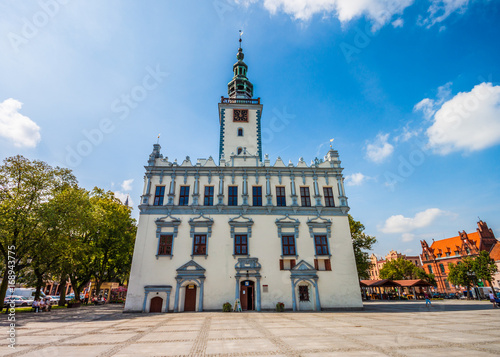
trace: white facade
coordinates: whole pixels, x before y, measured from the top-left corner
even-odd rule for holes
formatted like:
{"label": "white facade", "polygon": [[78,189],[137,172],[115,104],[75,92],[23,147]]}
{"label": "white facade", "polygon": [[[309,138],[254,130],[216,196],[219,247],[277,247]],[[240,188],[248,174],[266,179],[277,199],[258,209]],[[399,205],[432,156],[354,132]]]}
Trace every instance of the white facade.
{"label": "white facade", "polygon": [[240,48],[234,69],[235,76],[229,84],[229,98],[223,98],[219,104],[220,140],[219,166],[211,159],[199,159],[193,164],[188,156],[180,165],[161,156],[159,144],[155,144],[147,165],[143,195],[141,199],[139,223],[125,311],[166,312],[220,310],[226,301],[233,305],[238,298],[243,308],[250,310],[274,309],[278,302],[283,302],[288,310],[317,310],[333,308],[360,309],[362,305],[358,279],[349,229],[347,200],[344,190],[342,172],[337,151],[330,149],[324,159],[307,165],[302,158],[297,165],[290,163],[285,165],[279,157],[272,165],[267,155],[262,161],[262,149],[260,140],[262,107],[259,99],[251,99],[253,87],[246,77],[247,68]]}

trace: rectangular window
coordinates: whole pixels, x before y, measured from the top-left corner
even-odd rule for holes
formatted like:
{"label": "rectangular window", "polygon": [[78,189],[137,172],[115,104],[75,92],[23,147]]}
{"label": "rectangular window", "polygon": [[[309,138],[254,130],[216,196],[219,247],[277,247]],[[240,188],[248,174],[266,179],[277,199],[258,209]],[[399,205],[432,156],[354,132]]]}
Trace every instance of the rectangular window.
{"label": "rectangular window", "polygon": [[301,205],[305,207],[309,207],[311,206],[311,202],[310,197],[309,187],[300,187],[301,203]]}
{"label": "rectangular window", "polygon": [[228,205],[231,206],[237,206],[238,204],[238,187],[236,186],[229,186],[228,189]]}
{"label": "rectangular window", "polygon": [[206,235],[194,235],[193,255],[206,255]]}
{"label": "rectangular window", "polygon": [[319,271],[331,271],[331,263],[330,259],[314,259],[314,268]]}
{"label": "rectangular window", "polygon": [[280,270],[289,270],[293,269],[296,264],[296,260],[294,259],[280,259]]}
{"label": "rectangular window", "polygon": [[260,186],[253,186],[252,191],[253,206],[262,206],[262,187]]}
{"label": "rectangular window", "polygon": [[276,192],[277,206],[286,206],[285,189],[285,187],[276,187]]}
{"label": "rectangular window", "polygon": [[309,290],[307,285],[299,285],[299,301],[310,301],[309,298]]}
{"label": "rectangular window", "polygon": [[316,255],[327,255],[329,254],[328,250],[327,237],[323,235],[316,235],[315,237],[315,241]]}
{"label": "rectangular window", "polygon": [[425,255],[426,260],[429,260],[429,256],[430,255],[426,254]]}
{"label": "rectangular window", "polygon": [[159,206],[163,205],[164,196],[165,192],[165,186],[156,186],[154,201],[154,206]]}
{"label": "rectangular window", "polygon": [[439,265],[441,273],[444,274],[445,274],[445,268],[443,264],[441,264]]}
{"label": "rectangular window", "polygon": [[158,251],[158,255],[171,255],[172,253],[172,246],[173,236],[171,235],[160,235],[160,238]]}
{"label": "rectangular window", "polygon": [[433,274],[433,270],[431,265],[428,265],[429,274]]}
{"label": "rectangular window", "polygon": [[189,202],[189,194],[190,186],[182,186],[180,187],[179,206],[187,206]]}
{"label": "rectangular window", "polygon": [[450,252],[447,252],[445,253],[447,258],[448,257],[450,256]]}
{"label": "rectangular window", "polygon": [[282,249],[283,255],[296,255],[295,242],[295,238],[292,234],[292,236],[282,236]]}
{"label": "rectangular window", "polygon": [[204,197],[204,206],[213,206],[214,187],[215,186],[205,186]]}
{"label": "rectangular window", "polygon": [[325,205],[327,207],[335,207],[333,195],[333,191],[331,187],[324,187],[323,189],[324,193]]}
{"label": "rectangular window", "polygon": [[247,235],[235,235],[234,250],[234,254],[237,255],[247,255],[248,253],[248,244]]}

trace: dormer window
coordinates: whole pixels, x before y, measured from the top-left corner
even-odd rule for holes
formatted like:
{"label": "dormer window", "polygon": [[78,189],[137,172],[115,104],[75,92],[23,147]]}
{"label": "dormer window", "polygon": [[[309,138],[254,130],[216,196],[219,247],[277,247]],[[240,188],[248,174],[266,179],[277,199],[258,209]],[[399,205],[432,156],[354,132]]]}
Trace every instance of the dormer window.
{"label": "dormer window", "polygon": [[450,256],[450,252],[446,252],[446,257],[449,257]]}
{"label": "dormer window", "polygon": [[442,254],[440,253],[438,253],[437,256],[439,258],[441,258]]}

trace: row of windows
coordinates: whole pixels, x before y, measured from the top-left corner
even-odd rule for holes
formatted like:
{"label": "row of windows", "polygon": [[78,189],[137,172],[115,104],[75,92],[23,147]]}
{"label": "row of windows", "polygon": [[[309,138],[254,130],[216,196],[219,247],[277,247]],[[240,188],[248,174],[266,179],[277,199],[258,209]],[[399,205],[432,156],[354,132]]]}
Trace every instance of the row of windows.
{"label": "row of windows", "polygon": [[[203,206],[214,206],[214,186],[205,186]],[[228,186],[228,206],[238,206],[238,186]],[[262,206],[262,186],[252,186],[252,206]],[[311,207],[311,202],[309,187],[300,187],[300,191],[301,205],[304,207]],[[189,196],[190,186],[181,186],[180,189],[179,202],[179,206],[187,206],[189,203]],[[154,201],[154,206],[160,206],[164,204],[165,186],[156,186]],[[281,186],[276,186],[276,196],[277,206],[286,206],[287,204],[286,200],[285,187]],[[323,190],[326,207],[335,207],[332,187],[324,187]]]}
{"label": "row of windows", "polygon": [[[295,240],[295,236],[291,235],[283,235],[281,240],[282,250],[282,256],[297,256]],[[234,255],[248,255],[249,251],[248,236],[244,234],[235,235],[234,242]],[[193,242],[193,255],[207,255],[207,238],[206,234],[195,234]],[[173,239],[172,235],[161,234],[158,249],[158,255],[172,255]],[[314,238],[315,249],[316,255],[329,255],[329,248],[326,235],[316,235]]]}
{"label": "row of windows", "polygon": [[[457,250],[453,252],[455,256],[459,256],[460,254],[461,253]],[[467,246],[465,249],[468,256],[470,254],[470,250]],[[452,256],[451,255],[451,253],[449,252],[445,252],[445,256],[448,257]],[[442,253],[438,253],[437,256],[437,258],[441,258],[442,257]],[[429,260],[429,256],[430,255],[426,254],[425,255],[426,260]]]}

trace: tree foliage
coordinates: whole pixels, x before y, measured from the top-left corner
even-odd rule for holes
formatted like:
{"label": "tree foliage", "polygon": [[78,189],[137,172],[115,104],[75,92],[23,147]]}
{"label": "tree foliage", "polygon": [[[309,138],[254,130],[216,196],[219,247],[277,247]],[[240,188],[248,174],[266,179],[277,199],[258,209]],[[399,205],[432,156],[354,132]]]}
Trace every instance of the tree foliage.
{"label": "tree foliage", "polygon": [[135,221],[130,216],[130,208],[121,204],[112,193],[95,188],[91,193],[78,187],[76,179],[70,170],[52,167],[41,161],[27,159],[21,156],[6,158],[0,169],[0,253],[1,261],[0,265],[4,278],[0,287],[0,301],[3,301],[7,289],[8,257],[9,247],[15,247],[15,272],[18,277],[17,281],[37,287],[36,298],[46,280],[59,280],[63,286],[69,277],[77,295],[93,278],[99,285],[106,281],[125,281],[129,275],[136,229]]}
{"label": "tree foliage", "polygon": [[380,276],[382,279],[399,280],[403,280],[422,279],[435,286],[436,282],[435,278],[433,274],[428,274],[421,268],[414,265],[411,261],[405,260],[402,256],[394,260],[390,260],[385,263],[383,267],[380,271]]}
{"label": "tree foliage", "polygon": [[473,266],[473,270],[477,279],[480,279],[489,283],[490,286],[492,286],[493,275],[498,271],[495,261],[492,259],[487,251],[481,251],[479,255],[474,259]]}
{"label": "tree foliage", "polygon": [[355,221],[351,215],[348,215],[351,235],[353,247],[358,275],[360,279],[369,279],[369,271],[371,266],[371,262],[367,251],[371,250],[373,246],[376,242],[376,238],[374,236],[370,236],[364,233],[365,228],[363,224],[359,221]]}

